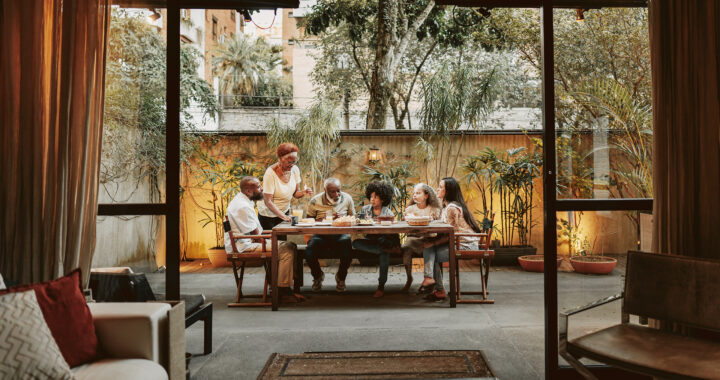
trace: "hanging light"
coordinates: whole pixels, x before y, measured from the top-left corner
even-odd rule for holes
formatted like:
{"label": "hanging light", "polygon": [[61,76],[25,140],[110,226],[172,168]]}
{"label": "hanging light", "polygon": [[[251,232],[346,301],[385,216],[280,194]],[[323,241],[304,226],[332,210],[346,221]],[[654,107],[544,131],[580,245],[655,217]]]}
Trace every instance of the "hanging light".
{"label": "hanging light", "polygon": [[584,20],[584,14],[585,10],[583,9],[576,9],[576,21],[579,22],[583,22]]}

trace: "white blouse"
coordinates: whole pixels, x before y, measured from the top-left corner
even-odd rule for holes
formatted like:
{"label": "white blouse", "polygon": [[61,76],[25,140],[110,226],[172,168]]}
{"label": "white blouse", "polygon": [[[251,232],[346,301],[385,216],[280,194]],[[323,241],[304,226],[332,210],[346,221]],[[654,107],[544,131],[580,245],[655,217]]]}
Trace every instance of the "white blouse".
{"label": "white blouse", "polygon": [[[266,171],[263,177],[263,193],[273,195],[273,203],[283,214],[289,210],[291,201],[299,183],[301,183],[301,177],[299,169],[296,165],[292,167],[289,181],[286,183],[281,180],[271,166]],[[274,213],[265,206],[264,202],[258,202],[258,211],[260,215],[267,217],[277,217]]]}

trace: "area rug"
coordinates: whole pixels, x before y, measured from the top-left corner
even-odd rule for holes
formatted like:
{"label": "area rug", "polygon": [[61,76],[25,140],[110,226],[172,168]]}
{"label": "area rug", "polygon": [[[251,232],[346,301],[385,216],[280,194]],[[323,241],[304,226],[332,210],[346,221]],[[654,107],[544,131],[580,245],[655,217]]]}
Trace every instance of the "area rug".
{"label": "area rug", "polygon": [[496,377],[482,351],[476,350],[450,351],[440,350],[436,351],[383,351],[349,352],[315,352],[300,354],[272,354],[258,377],[259,380],[281,379],[285,380],[304,379],[391,379],[464,378],[495,379]]}

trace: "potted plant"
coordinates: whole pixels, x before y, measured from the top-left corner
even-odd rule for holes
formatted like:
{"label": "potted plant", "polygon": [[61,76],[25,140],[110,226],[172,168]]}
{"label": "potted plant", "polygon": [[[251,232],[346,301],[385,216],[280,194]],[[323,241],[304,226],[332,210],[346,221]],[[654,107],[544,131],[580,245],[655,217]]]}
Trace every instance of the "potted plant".
{"label": "potted plant", "polygon": [[593,248],[594,244],[590,244],[588,238],[582,235],[579,230],[581,216],[581,212],[579,216],[571,214],[569,220],[559,220],[560,242],[567,242],[569,246],[570,262],[575,272],[587,274],[610,274],[618,262],[615,258],[593,254]]}
{"label": "potted plant", "polygon": [[500,238],[495,244],[495,256],[493,263],[499,265],[513,265],[520,256],[534,255],[537,249],[529,244],[532,234],[532,228],[535,224],[532,219],[534,204],[534,180],[540,177],[541,154],[535,150],[529,151],[523,147],[509,149],[502,153],[494,151],[488,148],[479,155],[469,157],[462,166],[466,174],[465,178],[470,187],[482,197],[483,208],[482,215],[485,224],[485,216],[494,214],[494,197],[498,198],[500,208],[495,220],[500,222],[494,226]]}
{"label": "potted plant", "polygon": [[229,265],[224,245],[224,233],[223,224],[228,204],[240,190],[240,180],[246,176],[254,176],[261,178],[263,169],[255,164],[236,159],[231,161],[226,161],[211,157],[205,152],[198,150],[197,155],[198,165],[196,165],[198,182],[199,186],[205,187],[209,186],[210,198],[206,207],[200,206],[204,217],[198,221],[203,223],[203,227],[210,225],[214,226],[215,238],[214,245],[208,249],[208,256],[213,266],[225,266]]}

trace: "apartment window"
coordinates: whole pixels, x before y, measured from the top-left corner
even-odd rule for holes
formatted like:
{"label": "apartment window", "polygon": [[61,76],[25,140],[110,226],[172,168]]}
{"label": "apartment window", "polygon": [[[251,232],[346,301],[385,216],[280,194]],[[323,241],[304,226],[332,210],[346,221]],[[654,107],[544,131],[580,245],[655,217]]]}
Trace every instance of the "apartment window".
{"label": "apartment window", "polygon": [[218,22],[217,18],[213,16],[212,19],[212,37],[214,41],[217,41],[218,37],[218,29],[217,31],[218,26]]}

